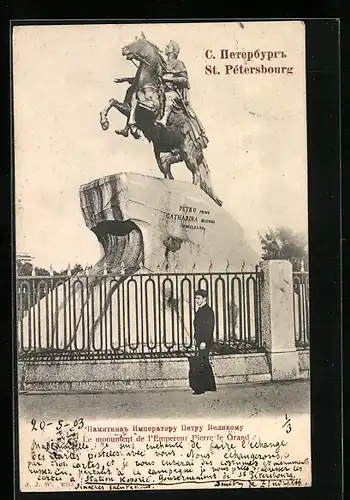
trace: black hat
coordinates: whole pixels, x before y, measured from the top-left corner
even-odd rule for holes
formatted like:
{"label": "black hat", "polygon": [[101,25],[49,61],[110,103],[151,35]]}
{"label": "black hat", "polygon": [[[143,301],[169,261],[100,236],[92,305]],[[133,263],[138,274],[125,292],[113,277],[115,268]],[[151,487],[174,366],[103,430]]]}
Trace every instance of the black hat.
{"label": "black hat", "polygon": [[199,289],[195,291],[195,296],[201,296],[203,298],[207,298],[208,294],[207,290]]}

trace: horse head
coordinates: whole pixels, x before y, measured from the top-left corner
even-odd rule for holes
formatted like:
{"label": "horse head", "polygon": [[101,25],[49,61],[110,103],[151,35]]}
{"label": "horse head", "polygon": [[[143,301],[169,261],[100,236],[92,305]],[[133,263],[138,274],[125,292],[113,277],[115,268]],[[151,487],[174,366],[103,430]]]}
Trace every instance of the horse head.
{"label": "horse head", "polygon": [[122,54],[126,59],[131,60],[135,59],[142,63],[149,65],[157,71],[161,70],[165,70],[166,64],[160,49],[155,45],[147,40],[145,36],[142,31],[140,38],[136,37],[135,40],[122,48]]}

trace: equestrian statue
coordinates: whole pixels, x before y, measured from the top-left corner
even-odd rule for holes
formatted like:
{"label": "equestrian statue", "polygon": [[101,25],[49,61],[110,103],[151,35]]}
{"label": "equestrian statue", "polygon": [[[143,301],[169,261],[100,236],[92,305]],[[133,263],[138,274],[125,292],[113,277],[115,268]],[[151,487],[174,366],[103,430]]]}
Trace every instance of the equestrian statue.
{"label": "equestrian statue", "polygon": [[189,81],[186,68],[183,62],[178,60],[179,46],[175,41],[171,40],[165,49],[166,61],[157,46],[147,40],[142,32],[141,38],[136,37],[134,41],[122,48],[122,55],[134,63],[138,67],[135,76],[115,79],[116,83],[130,83],[123,102],[111,98],[108,104],[100,113],[100,123],[103,130],[107,130],[109,126],[107,115],[111,108],[115,108],[128,118],[125,127],[121,130],[115,130],[116,134],[126,137],[130,135],[138,140],[143,134],[148,141],[152,143],[157,164],[165,179],[174,179],[171,170],[171,165],[183,161],[192,174],[193,184],[197,185],[221,207],[222,202],[215,194],[213,190],[209,168],[203,154],[203,149],[207,148],[208,140],[205,131],[197,116],[191,107],[188,98]]}

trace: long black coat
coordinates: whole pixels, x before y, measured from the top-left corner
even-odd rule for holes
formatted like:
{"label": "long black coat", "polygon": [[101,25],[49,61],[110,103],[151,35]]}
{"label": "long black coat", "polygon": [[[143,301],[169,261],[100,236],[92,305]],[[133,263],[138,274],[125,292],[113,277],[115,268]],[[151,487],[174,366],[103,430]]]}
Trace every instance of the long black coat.
{"label": "long black coat", "polygon": [[211,347],[213,342],[214,320],[214,312],[208,304],[205,304],[196,311],[194,321],[194,337],[197,343],[205,342],[207,349]]}
{"label": "long black coat", "polygon": [[216,383],[212,368],[209,361],[209,352],[213,342],[214,320],[214,312],[208,304],[205,304],[196,311],[194,322],[194,337],[197,344],[198,345],[204,341],[206,345],[205,349],[199,350],[197,355],[189,358],[190,369],[189,372],[189,383],[191,388],[197,393],[202,393],[208,391],[216,391]]}

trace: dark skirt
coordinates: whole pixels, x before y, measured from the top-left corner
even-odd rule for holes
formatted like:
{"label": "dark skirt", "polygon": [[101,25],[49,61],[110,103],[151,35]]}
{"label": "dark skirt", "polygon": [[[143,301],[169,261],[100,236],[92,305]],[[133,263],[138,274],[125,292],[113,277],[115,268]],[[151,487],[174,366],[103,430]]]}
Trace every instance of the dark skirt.
{"label": "dark skirt", "polygon": [[198,355],[189,358],[189,384],[193,391],[198,393],[202,393],[208,391],[216,391],[216,384],[212,368],[209,362],[209,354],[207,350],[204,350],[204,352],[199,351]]}

